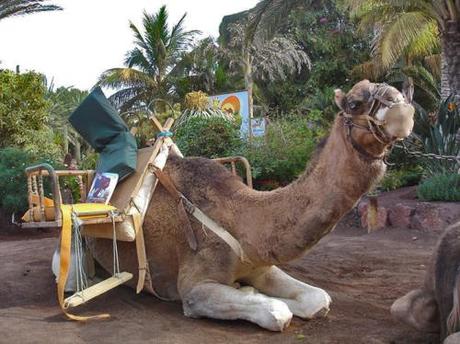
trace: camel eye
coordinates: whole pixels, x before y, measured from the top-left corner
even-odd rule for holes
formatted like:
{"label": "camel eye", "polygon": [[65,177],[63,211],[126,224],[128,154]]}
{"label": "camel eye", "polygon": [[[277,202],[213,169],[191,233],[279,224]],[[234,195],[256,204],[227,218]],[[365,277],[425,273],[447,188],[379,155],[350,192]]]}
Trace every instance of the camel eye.
{"label": "camel eye", "polygon": [[354,110],[361,106],[362,104],[362,102],[360,101],[351,101],[349,104],[349,108],[352,110]]}

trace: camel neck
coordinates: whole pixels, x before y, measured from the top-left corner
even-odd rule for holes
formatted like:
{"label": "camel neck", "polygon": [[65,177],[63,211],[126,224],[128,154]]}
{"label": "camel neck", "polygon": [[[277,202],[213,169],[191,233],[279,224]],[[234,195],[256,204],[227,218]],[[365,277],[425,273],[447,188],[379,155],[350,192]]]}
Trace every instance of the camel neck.
{"label": "camel neck", "polygon": [[298,180],[284,188],[267,193],[258,193],[254,204],[247,205],[251,210],[252,216],[249,220],[249,226],[260,229],[250,237],[245,233],[244,237],[257,258],[267,264],[275,264],[289,261],[300,256],[317,242],[325,235],[330,232],[343,215],[353,208],[362,195],[368,191],[376,180],[384,174],[385,166],[382,161],[367,161],[362,159],[347,139],[341,120],[337,119],[332,129],[331,133],[314,166],[302,175]]}

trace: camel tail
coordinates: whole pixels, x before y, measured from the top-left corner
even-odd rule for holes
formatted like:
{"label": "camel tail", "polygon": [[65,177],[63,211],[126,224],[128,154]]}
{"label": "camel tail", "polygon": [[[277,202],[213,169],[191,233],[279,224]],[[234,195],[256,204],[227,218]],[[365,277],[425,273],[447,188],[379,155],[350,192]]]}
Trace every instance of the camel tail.
{"label": "camel tail", "polygon": [[453,306],[451,311],[447,319],[447,331],[448,335],[460,331],[460,266],[457,270],[454,287],[453,292]]}

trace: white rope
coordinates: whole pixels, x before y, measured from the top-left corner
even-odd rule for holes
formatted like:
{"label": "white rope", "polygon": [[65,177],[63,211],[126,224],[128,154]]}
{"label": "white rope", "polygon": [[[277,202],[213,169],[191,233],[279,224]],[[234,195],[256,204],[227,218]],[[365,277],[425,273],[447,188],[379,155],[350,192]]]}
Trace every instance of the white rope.
{"label": "white rope", "polygon": [[117,276],[120,272],[119,259],[117,243],[116,234],[115,214],[114,211],[110,211],[110,216],[112,220],[113,228],[113,276]]}
{"label": "white rope", "polygon": [[88,287],[88,282],[84,264],[83,262],[84,258],[83,243],[80,229],[82,224],[81,220],[77,216],[73,211],[72,216],[73,242],[73,247],[75,259],[75,271],[76,289],[78,292],[83,290]]}

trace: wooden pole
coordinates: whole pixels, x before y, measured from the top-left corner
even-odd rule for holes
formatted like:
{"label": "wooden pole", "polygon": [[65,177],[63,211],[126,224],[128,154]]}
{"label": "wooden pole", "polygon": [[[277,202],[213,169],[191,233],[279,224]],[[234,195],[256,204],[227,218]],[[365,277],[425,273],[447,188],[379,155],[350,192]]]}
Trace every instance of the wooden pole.
{"label": "wooden pole", "polygon": [[369,202],[367,214],[368,229],[368,233],[370,233],[378,228],[378,201],[377,196],[373,195],[374,196],[368,196]]}

